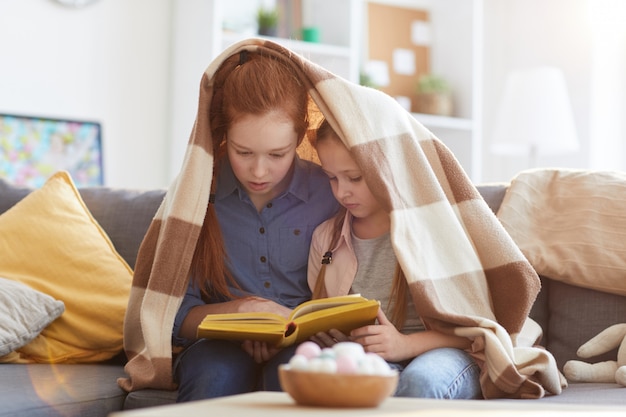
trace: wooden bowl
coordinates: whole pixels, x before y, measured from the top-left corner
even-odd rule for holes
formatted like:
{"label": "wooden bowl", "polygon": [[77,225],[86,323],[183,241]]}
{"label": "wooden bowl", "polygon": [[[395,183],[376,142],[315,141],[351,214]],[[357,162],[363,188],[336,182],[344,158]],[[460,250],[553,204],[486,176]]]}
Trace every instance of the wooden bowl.
{"label": "wooden bowl", "polygon": [[298,405],[329,407],[377,407],[381,402],[394,393],[398,383],[398,372],[394,371],[387,375],[342,374],[306,371],[289,369],[288,365],[280,365],[279,370],[279,378],[282,389],[290,395]]}

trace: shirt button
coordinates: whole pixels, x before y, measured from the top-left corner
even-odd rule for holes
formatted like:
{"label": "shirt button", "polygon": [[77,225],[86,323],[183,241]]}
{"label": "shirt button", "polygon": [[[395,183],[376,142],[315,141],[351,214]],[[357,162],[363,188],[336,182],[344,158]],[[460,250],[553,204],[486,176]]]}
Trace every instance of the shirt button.
{"label": "shirt button", "polygon": [[265,289],[266,288],[270,288],[271,285],[270,282],[266,281],[264,284]]}
{"label": "shirt button", "polygon": [[273,204],[271,203],[269,203],[265,206],[268,208],[272,208]]}
{"label": "shirt button", "polygon": [[264,263],[265,263],[267,259],[266,258],[265,256],[261,256],[260,259],[261,262]]}
{"label": "shirt button", "polygon": [[260,227],[262,228],[259,228],[259,233],[264,234],[265,232],[265,231],[264,227]]}
{"label": "shirt button", "polygon": [[295,229],[293,232],[293,233],[295,236],[299,236],[301,232],[300,229]]}

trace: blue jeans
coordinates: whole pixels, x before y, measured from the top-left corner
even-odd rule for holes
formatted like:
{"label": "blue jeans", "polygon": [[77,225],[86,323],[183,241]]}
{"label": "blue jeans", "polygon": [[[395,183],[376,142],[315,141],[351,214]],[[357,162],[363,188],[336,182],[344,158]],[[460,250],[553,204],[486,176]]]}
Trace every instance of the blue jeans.
{"label": "blue jeans", "polygon": [[479,367],[470,355],[463,350],[452,348],[439,348],[424,353],[416,357],[405,365],[399,364],[391,364],[393,368],[398,369],[400,373],[398,386],[394,395],[398,397],[431,398],[446,399],[483,399],[479,380],[480,374]]}
{"label": "blue jeans", "polygon": [[281,391],[278,375],[278,365],[289,361],[295,351],[295,345],[282,350],[267,362],[258,365],[252,357],[241,348],[240,343],[218,340],[200,339],[183,351],[176,360],[174,366],[174,376],[179,385],[177,402],[183,402],[218,397],[243,393],[259,390],[274,391]]}

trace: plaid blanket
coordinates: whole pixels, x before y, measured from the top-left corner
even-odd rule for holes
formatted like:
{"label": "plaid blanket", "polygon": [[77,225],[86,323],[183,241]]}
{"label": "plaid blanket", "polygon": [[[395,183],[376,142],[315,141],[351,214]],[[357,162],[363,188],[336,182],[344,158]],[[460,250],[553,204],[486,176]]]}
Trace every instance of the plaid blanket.
{"label": "plaid blanket", "polygon": [[540,288],[538,276],[495,217],[448,148],[389,96],[377,90],[357,85],[338,77],[295,53],[269,41],[250,39],[232,45],[210,64],[201,81],[198,112],[180,174],[171,186],[142,243],[137,261],[124,328],[124,345],[129,360],[125,368],[128,376],[118,381],[127,392],[144,388],[173,389],[171,335],[174,318],[187,287],[190,264],[209,196],[213,166],[212,141],[208,115],[212,96],[212,77],[224,59],[243,50],[259,51],[276,56],[295,69],[310,92],[316,107],[329,121],[346,145],[352,149],[369,186],[391,215],[392,244],[406,276],[419,313],[428,328],[464,336],[473,340],[471,351],[482,368],[481,381],[485,398],[539,398],[547,393],[559,394],[563,385],[552,354],[534,345],[542,333],[527,316]]}

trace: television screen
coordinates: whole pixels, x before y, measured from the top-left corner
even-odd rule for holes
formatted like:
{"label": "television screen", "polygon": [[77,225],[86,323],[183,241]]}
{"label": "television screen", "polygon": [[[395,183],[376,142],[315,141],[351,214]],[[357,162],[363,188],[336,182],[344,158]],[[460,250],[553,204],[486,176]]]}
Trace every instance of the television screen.
{"label": "television screen", "polygon": [[67,120],[42,117],[6,114],[0,114],[0,177],[13,184],[33,188],[40,188],[50,176],[61,169],[69,172],[77,187],[95,186],[103,185],[103,172],[100,122]]}

